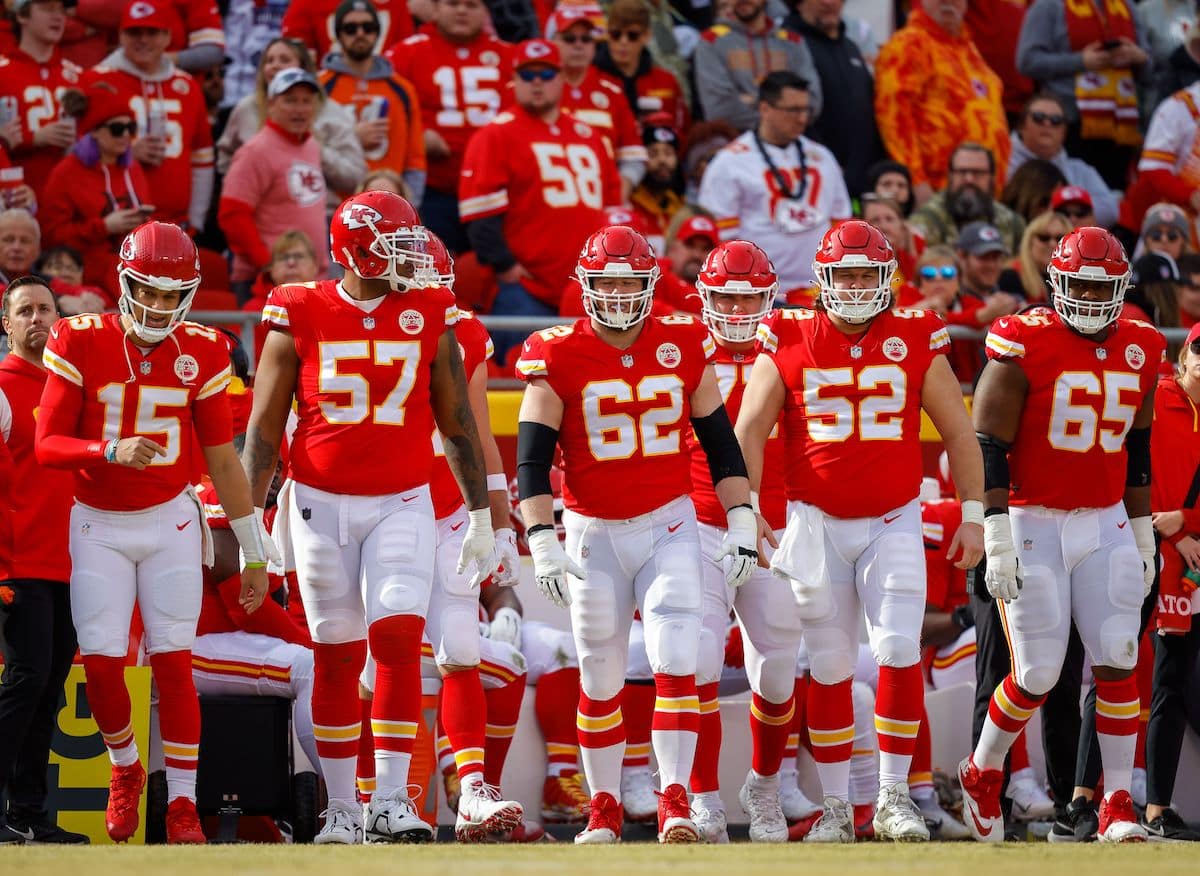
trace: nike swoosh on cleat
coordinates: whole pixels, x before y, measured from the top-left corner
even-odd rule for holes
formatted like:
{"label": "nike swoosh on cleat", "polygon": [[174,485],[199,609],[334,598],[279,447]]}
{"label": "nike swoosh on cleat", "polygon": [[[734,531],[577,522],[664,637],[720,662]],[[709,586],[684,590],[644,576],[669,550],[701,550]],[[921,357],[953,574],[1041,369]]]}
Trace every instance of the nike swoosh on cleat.
{"label": "nike swoosh on cleat", "polygon": [[981,836],[990,836],[993,829],[991,826],[986,828],[980,821],[973,808],[969,805],[965,807],[968,811],[973,821]]}

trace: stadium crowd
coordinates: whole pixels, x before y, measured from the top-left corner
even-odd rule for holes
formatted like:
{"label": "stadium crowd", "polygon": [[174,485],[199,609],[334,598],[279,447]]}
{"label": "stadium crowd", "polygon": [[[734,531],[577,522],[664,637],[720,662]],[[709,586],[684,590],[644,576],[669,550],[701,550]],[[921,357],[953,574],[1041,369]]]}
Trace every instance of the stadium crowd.
{"label": "stadium crowd", "polygon": [[[8,0],[0,37],[0,280],[8,354],[0,362],[0,736],[1,842],[85,842],[46,813],[45,767],[59,691],[78,650],[113,772],[105,827],[116,842],[134,835],[145,777],[123,681],[135,600],[141,653],[157,680],[169,842],[204,842],[195,802],[200,693],[261,693],[293,698],[296,739],[329,798],[319,843],[408,842],[432,836],[407,791],[423,686],[441,690],[435,749],[460,842],[541,840],[543,823],[581,823],[576,843],[616,842],[626,821],[656,823],[660,842],[728,841],[717,776],[721,743],[717,688],[751,690],[752,768],[739,795],[754,842],[1001,838],[1014,823],[1046,822],[1052,841],[1200,840],[1171,807],[1192,671],[1200,645],[1190,598],[1200,576],[1200,446],[1194,412],[1200,400],[1200,24],[1194,4],[1154,0],[918,0],[890,35],[844,13],[842,0],[614,0],[602,7],[585,0],[130,0]],[[947,786],[935,788],[924,690],[976,685],[975,749]],[[528,685],[547,753],[540,821],[500,793],[501,774]],[[523,380],[517,471],[506,472],[488,423],[487,380]],[[539,589],[571,613],[571,632],[526,620],[513,589],[520,553],[530,553]],[[262,315],[254,347],[184,317],[236,308]],[[473,314],[582,318],[572,329],[487,332]],[[937,425],[947,453],[922,482],[919,411]],[[1046,782],[1031,769],[1024,723],[1043,709]],[[823,799],[809,801],[798,783],[800,747],[815,761]],[[1087,379],[1061,390],[1055,369],[1086,359]],[[824,388],[855,384],[853,404],[804,383],[819,369]],[[1121,536],[1069,534],[1065,513]],[[358,463],[397,452],[410,464],[384,472]],[[1154,327],[1190,329],[1186,343],[1167,345]],[[973,423],[960,389],[979,382]],[[951,340],[945,324],[989,333]],[[165,371],[181,388],[145,385]],[[1059,539],[1057,558],[1032,552]]]}

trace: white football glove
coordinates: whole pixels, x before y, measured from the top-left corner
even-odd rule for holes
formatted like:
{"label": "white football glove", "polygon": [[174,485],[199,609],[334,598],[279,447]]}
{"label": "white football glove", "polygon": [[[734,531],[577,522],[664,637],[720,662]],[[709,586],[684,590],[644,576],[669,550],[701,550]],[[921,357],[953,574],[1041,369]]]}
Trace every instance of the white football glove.
{"label": "white football glove", "polygon": [[1155,541],[1152,519],[1149,515],[1131,519],[1131,526],[1143,565],[1144,598],[1150,594],[1158,564],[1158,553]]}
{"label": "white football glove", "polygon": [[476,571],[468,585],[471,589],[477,587],[493,573],[499,564],[499,556],[491,523],[491,513],[489,508],[469,510],[469,522],[463,541],[457,565],[457,573],[462,575],[472,564]]}
{"label": "white football glove", "polygon": [[264,517],[266,509],[255,507],[254,512],[263,544],[265,555],[268,563],[279,568],[283,568],[283,559],[280,550],[266,526]]}
{"label": "white football glove", "polygon": [[737,587],[744,583],[752,574],[758,562],[757,540],[758,532],[757,517],[751,508],[738,506],[727,510],[727,529],[721,551],[712,559],[720,564],[725,557],[731,558],[726,574],[727,585]]}
{"label": "white football glove", "polygon": [[985,583],[989,594],[995,599],[1008,602],[1016,599],[1022,586],[1022,579],[1019,562],[1013,540],[1010,517],[1005,513],[986,516],[984,520],[984,542],[986,561]]}
{"label": "white football glove", "polygon": [[495,641],[507,642],[516,648],[520,648],[522,616],[512,607],[501,607],[496,612],[490,623],[490,629],[489,638]]}
{"label": "white football glove", "polygon": [[537,531],[527,537],[534,565],[534,574],[539,589],[548,600],[560,607],[566,607],[572,604],[566,577],[569,574],[581,580],[585,577],[583,570],[567,555],[554,528]]}
{"label": "white football glove", "polygon": [[516,585],[519,581],[520,560],[514,530],[508,527],[495,530],[496,545],[500,560],[500,565],[493,574],[493,582],[497,585],[503,587],[510,587]]}

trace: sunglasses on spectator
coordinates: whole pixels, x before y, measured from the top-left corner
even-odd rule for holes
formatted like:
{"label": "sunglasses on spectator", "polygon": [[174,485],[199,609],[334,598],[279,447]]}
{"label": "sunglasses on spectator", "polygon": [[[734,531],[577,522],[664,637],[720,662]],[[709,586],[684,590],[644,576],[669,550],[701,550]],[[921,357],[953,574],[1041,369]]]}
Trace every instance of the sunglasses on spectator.
{"label": "sunglasses on spectator", "polygon": [[1062,240],[1062,235],[1056,235],[1048,233],[1035,233],[1034,236],[1037,241],[1043,244],[1048,244],[1052,243],[1056,245]]}
{"label": "sunglasses on spectator", "polygon": [[950,265],[937,266],[931,265],[925,265],[920,268],[919,273],[922,279],[931,280],[940,277],[944,279],[954,279],[958,274],[958,270],[956,266]]}
{"label": "sunglasses on spectator", "polygon": [[1074,220],[1078,219],[1082,219],[1092,215],[1093,210],[1085,206],[1069,207],[1059,207],[1058,212],[1069,218]]}
{"label": "sunglasses on spectator", "polygon": [[644,31],[637,28],[632,28],[623,30],[608,30],[608,40],[618,42],[624,40],[631,42],[636,42],[642,38]]}
{"label": "sunglasses on spectator", "polygon": [[1056,127],[1064,125],[1066,121],[1065,116],[1060,114],[1050,114],[1038,111],[1031,111],[1028,117],[1035,123],[1041,125],[1048,125]]}
{"label": "sunglasses on spectator", "polygon": [[101,126],[106,129],[111,136],[119,138],[128,135],[132,136],[137,134],[137,124],[134,120],[129,122],[110,122]]}
{"label": "sunglasses on spectator", "polygon": [[517,76],[524,82],[531,83],[536,81],[547,82],[552,81],[560,72],[556,69],[548,67],[540,67],[534,69],[524,68],[517,71]]}
{"label": "sunglasses on spectator", "polygon": [[1183,235],[1175,229],[1168,229],[1164,230],[1156,229],[1146,233],[1147,240],[1158,241],[1165,240],[1172,243],[1183,239]]}
{"label": "sunglasses on spectator", "polygon": [[354,36],[360,33],[370,35],[379,33],[379,25],[374,22],[352,22],[341,25],[340,33],[345,35]]}
{"label": "sunglasses on spectator", "polygon": [[581,44],[587,45],[594,43],[594,36],[590,33],[571,34],[563,33],[558,36],[563,42],[570,45]]}

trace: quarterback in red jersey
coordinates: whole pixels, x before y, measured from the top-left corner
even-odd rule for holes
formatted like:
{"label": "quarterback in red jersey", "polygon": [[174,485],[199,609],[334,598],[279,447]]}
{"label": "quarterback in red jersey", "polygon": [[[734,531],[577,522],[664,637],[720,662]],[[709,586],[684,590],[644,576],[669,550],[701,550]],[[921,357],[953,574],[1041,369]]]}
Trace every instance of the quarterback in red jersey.
{"label": "quarterback in red jersey", "polygon": [[204,842],[194,803],[200,711],[191,675],[190,652],[201,604],[201,559],[211,566],[211,541],[189,480],[192,429],[199,438],[213,483],[229,512],[244,558],[240,603],[252,613],[266,596],[266,546],[233,445],[226,388],[230,378],[229,349],[217,331],[184,321],[200,279],[197,248],[179,227],[152,221],[133,229],[120,248],[120,314],[84,314],[57,322],[45,349],[44,362],[50,373],[39,407],[36,454],[42,464],[76,470],[75,504],[71,512],[72,612],[87,677],[89,701],[114,766],[105,826],[113,841],[126,841],[138,829],[138,801],[145,779],[130,723],[130,701],[124,685],[124,663],[134,603],[138,603],[145,628],[147,649],[160,696],[160,715],[168,785],[168,841]]}
{"label": "quarterback in red jersey", "polygon": [[[779,799],[779,771],[794,709],[795,658],[801,643],[798,609],[789,592],[764,568],[756,568],[747,582],[731,591],[720,564],[706,560],[703,564],[704,609],[697,677],[701,716],[697,754],[691,781],[693,815],[699,829],[708,842],[728,842],[725,812],[718,793],[717,774],[721,737],[717,690],[722,670],[730,607],[734,608],[743,632],[745,665],[752,692],[750,717],[754,760],[739,798],[750,817],[749,836],[753,842],[786,842],[789,832]],[[769,258],[757,245],[739,240],[721,243],[707,255],[696,282],[703,304],[702,318],[716,347],[713,368],[729,417],[736,418],[757,351],[754,340],[759,324],[772,309],[779,282]],[[725,535],[725,512],[713,488],[706,455],[692,432],[689,436],[693,487],[691,495],[697,511],[702,557],[715,556]],[[786,505],[783,486],[784,452],[782,435],[776,428],[767,441],[765,470],[774,474],[763,481],[759,502],[763,516],[772,530],[781,535],[785,525]]]}
{"label": "quarterback in red jersey", "polygon": [[835,225],[823,238],[812,265],[820,290],[818,309],[775,312],[758,329],[763,351],[755,361],[736,426],[754,487],[763,475],[763,445],[782,411],[787,452],[788,525],[771,569],[792,584],[811,661],[807,716],[814,757],[825,796],[823,814],[805,842],[853,842],[855,825],[846,794],[854,728],[851,687],[860,620],[865,610],[872,653],[880,669],[875,714],[880,756],[880,788],[873,828],[883,839],[927,841],[926,823],[910,799],[907,779],[923,706],[920,640],[926,588],[918,495],[921,482],[920,415],[925,410],[945,441],[955,481],[964,495],[964,520],[951,547],[963,569],[975,565],[982,554],[982,463],[957,382],[944,355],[950,340],[942,320],[928,311],[891,310],[895,254],[883,234],[860,219]]}
{"label": "quarterback in red jersey", "polygon": [[463,163],[459,193],[460,214],[480,260],[496,269],[501,288],[493,308],[498,312],[556,314],[562,289],[573,272],[575,254],[591,233],[603,225],[602,207],[621,202],[619,173],[600,136],[592,127],[559,110],[563,86],[558,48],[546,40],[530,40],[519,45],[514,57],[515,106],[479,130],[471,139]]}
{"label": "quarterback in red jersey", "polygon": [[1106,230],[1085,225],[1061,239],[1048,268],[1054,310],[1007,317],[994,322],[986,342],[988,358],[974,397],[973,416],[985,460],[987,498],[985,582],[997,605],[1012,652],[1012,671],[995,690],[976,750],[959,766],[967,824],[978,841],[1001,841],[1003,830],[998,794],[1006,751],[1058,679],[1073,621],[1091,659],[1096,685],[1096,728],[1104,770],[1105,797],[1099,811],[1099,840],[1109,842],[1145,841],[1147,835],[1134,814],[1130,788],[1140,709],[1136,677],[1141,608],[1157,569],[1157,552],[1150,513],[1150,434],[1158,369],[1166,342],[1151,324],[1119,317],[1131,273],[1122,245]]}
{"label": "quarterback in red jersey", "polygon": [[458,319],[453,293],[438,285],[427,234],[407,200],[387,192],[371,191],[347,199],[334,213],[330,234],[333,258],[347,270],[343,280],[277,287],[271,292],[262,317],[270,327],[261,357],[243,461],[260,507],[274,472],[278,450],[295,398],[298,423],[288,449],[293,486],[284,518],[314,648],[314,728],[330,801],[326,823],[316,842],[354,844],[364,839],[363,814],[354,797],[360,714],[357,683],[369,647],[378,667],[372,710],[378,788],[366,818],[366,839],[375,843],[431,840],[431,828],[419,818],[408,794],[408,775],[419,714],[421,641],[433,585],[437,527],[429,487],[434,457],[431,438],[436,422],[449,464],[471,509],[456,569],[473,568],[472,587],[490,575],[497,563],[482,453],[455,336],[447,331]]}
{"label": "quarterback in red jersey", "polygon": [[[745,471],[709,360],[715,349],[703,325],[690,316],[649,317],[658,265],[645,238],[626,226],[607,226],[589,237],[576,267],[589,319],[535,333],[525,344],[517,369],[527,384],[519,416],[518,485],[538,587],[555,604],[569,607],[582,681],[577,723],[585,773],[593,795],[588,826],[574,839],[578,843],[610,843],[619,840],[622,822],[620,776],[626,737],[620,707],[631,620],[636,608],[645,623],[646,649],[658,691],[652,734],[662,789],[658,810],[660,843],[698,841],[684,784],[691,773],[700,714],[695,681],[702,612],[701,560],[686,438],[689,419],[707,455],[728,530],[716,562],[728,557],[727,582],[736,587],[748,578],[758,559],[758,531],[750,505]],[[549,475],[556,447],[563,451],[565,551],[555,531]]]}

